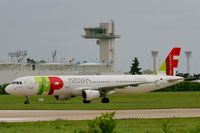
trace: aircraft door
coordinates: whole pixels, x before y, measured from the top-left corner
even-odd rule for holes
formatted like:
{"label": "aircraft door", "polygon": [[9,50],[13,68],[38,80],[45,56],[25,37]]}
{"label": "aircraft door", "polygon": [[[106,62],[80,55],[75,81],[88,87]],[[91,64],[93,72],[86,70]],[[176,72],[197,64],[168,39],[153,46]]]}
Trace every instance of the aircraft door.
{"label": "aircraft door", "polygon": [[70,87],[70,83],[67,79],[67,81],[65,81],[64,86],[65,89],[69,89]]}

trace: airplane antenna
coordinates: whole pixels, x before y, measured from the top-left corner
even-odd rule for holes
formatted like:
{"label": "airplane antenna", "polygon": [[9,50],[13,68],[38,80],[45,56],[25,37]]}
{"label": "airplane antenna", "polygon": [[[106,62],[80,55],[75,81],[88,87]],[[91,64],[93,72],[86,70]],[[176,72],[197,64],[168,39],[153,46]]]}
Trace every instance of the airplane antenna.
{"label": "airplane antenna", "polygon": [[55,59],[56,57],[57,51],[56,50],[52,52],[53,63],[54,61],[55,63]]}

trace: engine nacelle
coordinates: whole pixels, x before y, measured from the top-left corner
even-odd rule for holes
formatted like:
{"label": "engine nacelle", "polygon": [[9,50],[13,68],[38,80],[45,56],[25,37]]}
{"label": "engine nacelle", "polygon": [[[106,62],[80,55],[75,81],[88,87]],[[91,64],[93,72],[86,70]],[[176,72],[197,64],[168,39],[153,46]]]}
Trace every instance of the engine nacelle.
{"label": "engine nacelle", "polygon": [[61,95],[57,95],[59,96],[53,96],[57,99],[56,100],[60,101],[64,101],[69,99],[73,96]]}
{"label": "engine nacelle", "polygon": [[95,90],[84,90],[83,92],[82,90],[82,95],[85,101],[86,100],[88,101],[96,99],[100,97],[100,95],[99,91]]}

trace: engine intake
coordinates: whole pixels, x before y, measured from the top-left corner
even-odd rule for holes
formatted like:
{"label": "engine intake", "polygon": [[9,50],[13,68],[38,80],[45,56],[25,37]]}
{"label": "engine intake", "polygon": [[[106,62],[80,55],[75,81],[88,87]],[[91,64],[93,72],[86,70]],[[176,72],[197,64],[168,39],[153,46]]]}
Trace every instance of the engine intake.
{"label": "engine intake", "polygon": [[83,92],[82,90],[82,95],[83,99],[88,101],[96,99],[100,97],[100,95],[99,91],[95,90],[84,90]]}

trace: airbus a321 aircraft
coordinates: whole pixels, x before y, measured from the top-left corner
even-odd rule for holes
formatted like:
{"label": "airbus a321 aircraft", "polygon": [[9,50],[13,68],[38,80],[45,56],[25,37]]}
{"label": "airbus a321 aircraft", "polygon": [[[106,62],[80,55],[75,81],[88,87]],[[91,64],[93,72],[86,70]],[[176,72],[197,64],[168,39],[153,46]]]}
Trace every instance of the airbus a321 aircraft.
{"label": "airbus a321 aircraft", "polygon": [[66,100],[76,96],[83,96],[83,103],[89,103],[93,100],[98,98],[102,98],[101,103],[109,103],[109,98],[107,97],[109,93],[113,93],[117,89],[123,89],[130,86],[134,89],[140,90],[140,92],[144,92],[144,87],[146,91],[150,91],[159,89],[176,84],[184,80],[182,77],[174,76],[174,69],[178,67],[178,58],[180,54],[181,49],[176,47],[172,49],[172,50],[165,60],[161,66],[159,70],[162,74],[150,75],[85,75],[79,76],[81,75],[71,76],[32,76],[22,77],[15,80],[9,85],[5,89],[8,94],[14,95],[25,96],[25,104],[29,104],[29,96],[40,95],[50,95],[54,96],[58,100]]}

